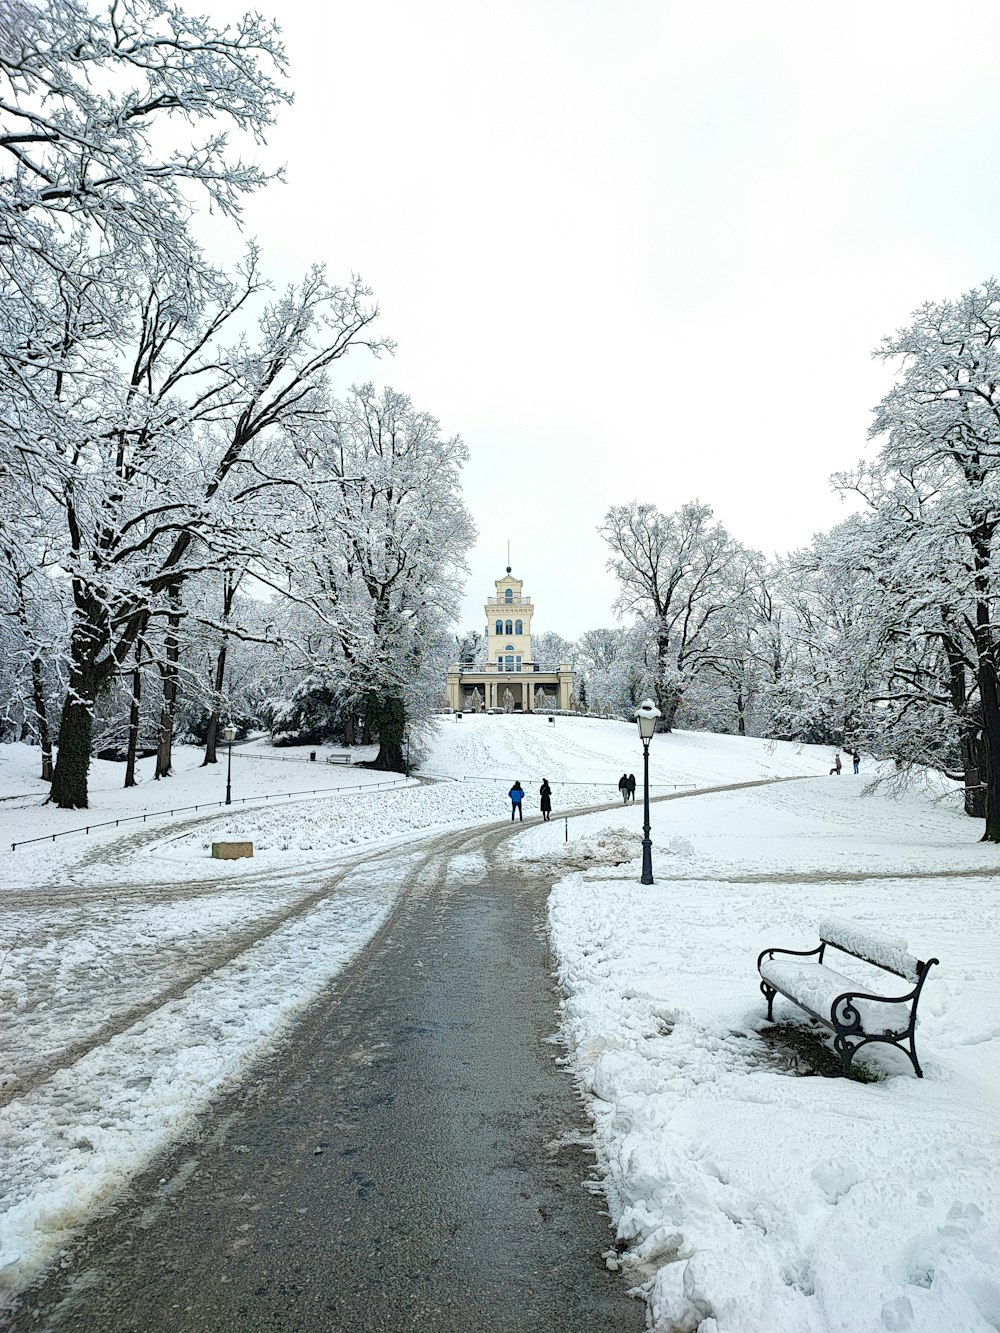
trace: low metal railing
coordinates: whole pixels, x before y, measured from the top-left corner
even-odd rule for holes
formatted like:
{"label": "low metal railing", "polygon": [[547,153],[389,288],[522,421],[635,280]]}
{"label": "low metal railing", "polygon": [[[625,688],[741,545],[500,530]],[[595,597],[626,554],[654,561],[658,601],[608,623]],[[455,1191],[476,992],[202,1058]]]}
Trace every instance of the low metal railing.
{"label": "low metal railing", "polygon": [[[90,824],[12,843],[11,850],[38,842],[53,842],[58,838],[78,834],[89,834],[91,830],[117,826],[133,822],[145,822],[150,818],[174,816],[178,814],[226,807],[226,802],[221,800],[143,813]],[[234,799],[228,804],[232,806],[255,802],[267,802],[272,799],[282,799],[297,796],[319,795],[347,791],[357,794],[382,788],[407,784],[408,778],[400,778],[360,785],[352,784],[316,789],[304,789],[292,792],[260,794]]]}

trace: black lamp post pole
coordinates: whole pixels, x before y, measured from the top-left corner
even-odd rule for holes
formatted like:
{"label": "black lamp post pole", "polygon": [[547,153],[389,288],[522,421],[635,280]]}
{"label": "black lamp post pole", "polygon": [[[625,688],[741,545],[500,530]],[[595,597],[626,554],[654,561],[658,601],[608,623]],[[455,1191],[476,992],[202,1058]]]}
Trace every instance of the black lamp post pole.
{"label": "black lamp post pole", "polygon": [[642,863],[641,884],[651,886],[654,882],[652,870],[650,828],[649,789],[649,740],[644,739],[644,818],[642,848]]}
{"label": "black lamp post pole", "polygon": [[230,739],[228,745],[227,780],[225,804],[230,806],[231,802],[231,773],[232,739]]}

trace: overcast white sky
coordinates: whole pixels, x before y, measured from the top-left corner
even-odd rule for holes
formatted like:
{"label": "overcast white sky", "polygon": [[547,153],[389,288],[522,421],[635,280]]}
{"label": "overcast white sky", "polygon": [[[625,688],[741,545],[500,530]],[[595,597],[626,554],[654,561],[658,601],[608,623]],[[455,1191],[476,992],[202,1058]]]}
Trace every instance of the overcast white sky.
{"label": "overcast white sky", "polygon": [[[870,411],[890,381],[870,351],[924,300],[952,296],[1000,270],[1000,87],[996,76],[1000,7],[992,0],[969,3],[708,0],[283,0],[280,11],[297,99],[273,132],[265,160],[286,162],[288,181],[249,203],[246,229],[263,243],[266,268],[282,282],[322,259],[334,278],[359,271],[374,288],[398,354],[390,361],[341,363],[345,382],[372,376],[405,392],[470,446],[465,495],[479,529],[461,624],[481,628],[483,598],[503,571],[509,537],[514,569],[537,604],[535,626],[568,636],[611,622],[614,589],[597,529],[608,506],[639,498],[669,511],[693,497],[708,503],[735,537],[770,554],[798,547],[848,513],[829,487],[828,477],[863,453]],[[229,0],[202,0],[219,15],[244,7]]]}

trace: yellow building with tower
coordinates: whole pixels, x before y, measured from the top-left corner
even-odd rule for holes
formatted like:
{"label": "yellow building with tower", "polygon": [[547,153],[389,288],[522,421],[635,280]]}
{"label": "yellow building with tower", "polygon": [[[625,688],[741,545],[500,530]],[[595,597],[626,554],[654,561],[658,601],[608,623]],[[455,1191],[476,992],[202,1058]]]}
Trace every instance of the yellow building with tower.
{"label": "yellow building with tower", "polygon": [[570,708],[575,672],[572,664],[559,664],[555,670],[545,670],[533,659],[531,628],[533,605],[530,598],[523,596],[523,581],[513,577],[508,565],[505,577],[495,581],[496,595],[486,599],[486,663],[473,666],[456,664],[449,668],[447,680],[449,701],[453,711],[473,711],[477,705],[485,709],[510,709],[520,713]]}

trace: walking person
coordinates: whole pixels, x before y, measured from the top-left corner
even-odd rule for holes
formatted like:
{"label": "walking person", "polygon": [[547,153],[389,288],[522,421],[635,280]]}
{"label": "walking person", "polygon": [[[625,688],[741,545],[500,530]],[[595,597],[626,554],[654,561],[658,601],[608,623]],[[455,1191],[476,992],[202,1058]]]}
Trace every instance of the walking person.
{"label": "walking person", "polygon": [[628,799],[630,803],[634,803],[635,799],[636,783],[635,775],[630,773],[627,779],[627,785]]}
{"label": "walking person", "polygon": [[623,773],[618,783],[618,788],[622,796],[623,803],[628,803],[628,775]]}
{"label": "walking person", "polygon": [[856,776],[859,772],[860,762],[860,754],[856,749],[852,752],[853,772]]}
{"label": "walking person", "polygon": [[551,802],[551,788],[547,779],[543,779],[542,783],[539,790],[540,802],[540,809],[544,822],[550,822],[550,816],[552,807]]}
{"label": "walking person", "polygon": [[511,822],[514,822],[515,814],[522,823],[523,821],[522,802],[525,794],[519,780],[515,780],[513,785],[508,794],[512,804]]}
{"label": "walking person", "polygon": [[840,775],[842,768],[840,753],[836,752],[834,756],[834,764],[830,771],[830,775]]}

